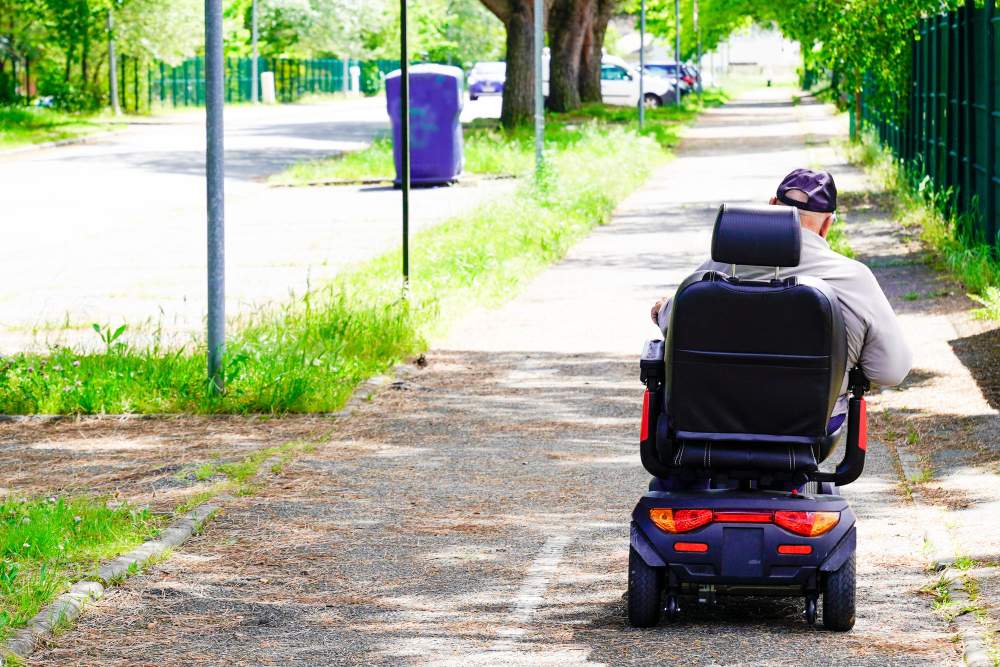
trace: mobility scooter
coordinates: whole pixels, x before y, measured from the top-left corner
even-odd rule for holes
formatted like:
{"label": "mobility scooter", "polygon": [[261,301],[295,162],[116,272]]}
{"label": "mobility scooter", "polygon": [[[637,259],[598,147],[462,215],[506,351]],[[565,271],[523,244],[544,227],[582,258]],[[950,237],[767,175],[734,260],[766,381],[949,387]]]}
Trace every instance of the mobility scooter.
{"label": "mobility scooter", "polygon": [[[796,208],[780,206],[742,207],[722,205],[716,219],[712,242],[712,260],[732,267],[732,276],[715,271],[698,271],[682,282],[673,299],[666,340],[647,340],[639,367],[645,386],[640,448],[642,464],[654,478],[632,514],[628,590],[628,616],[633,627],[654,627],[665,610],[670,621],[678,616],[681,595],[697,596],[699,602],[714,602],[718,595],[804,596],[806,621],[815,625],[819,596],[823,596],[823,624],[828,630],[849,631],[855,621],[855,515],[838,490],[862,474],[866,447],[866,410],[863,395],[871,387],[859,368],[847,372],[846,332],[838,298],[824,281],[803,275],[778,279],[778,268],[798,266],[802,235]],[[773,280],[746,280],[736,275],[736,266],[776,267]],[[831,416],[845,384],[850,394],[846,425]],[[846,452],[835,469],[821,470],[846,431]]]}

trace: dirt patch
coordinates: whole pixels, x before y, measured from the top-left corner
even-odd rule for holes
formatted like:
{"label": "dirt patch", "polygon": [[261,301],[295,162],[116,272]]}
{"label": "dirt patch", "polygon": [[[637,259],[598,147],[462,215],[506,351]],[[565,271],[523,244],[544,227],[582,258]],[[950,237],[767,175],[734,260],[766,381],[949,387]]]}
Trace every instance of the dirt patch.
{"label": "dirt patch", "polygon": [[180,416],[172,418],[150,419],[93,417],[47,422],[0,422],[0,450],[6,462],[0,473],[0,494],[38,496],[53,493],[87,492],[99,495],[120,491],[134,504],[150,504],[154,510],[169,510],[216,481],[203,466],[238,461],[255,452],[296,440],[320,441],[337,425],[335,420],[316,417],[291,417],[280,419]]}

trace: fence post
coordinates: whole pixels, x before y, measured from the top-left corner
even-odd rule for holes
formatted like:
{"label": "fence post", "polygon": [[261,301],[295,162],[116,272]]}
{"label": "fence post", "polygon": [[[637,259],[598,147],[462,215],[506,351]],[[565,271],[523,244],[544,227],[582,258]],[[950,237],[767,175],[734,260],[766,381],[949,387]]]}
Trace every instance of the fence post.
{"label": "fence post", "polygon": [[964,122],[963,143],[965,149],[963,157],[963,179],[965,187],[964,198],[964,211],[971,211],[974,192],[974,157],[973,148],[975,115],[972,92],[974,88],[975,75],[974,28],[973,22],[974,0],[966,0],[963,10],[965,42],[963,52],[964,56],[963,71],[965,75],[961,78],[964,95],[963,103],[964,107],[962,117]]}
{"label": "fence post", "polygon": [[995,15],[995,0],[986,0],[984,23],[985,32],[983,61],[986,74],[985,78],[986,90],[985,100],[986,132],[985,142],[986,154],[986,196],[983,232],[988,243],[997,251],[997,231],[995,186],[996,180],[996,155],[995,136],[996,132],[995,103],[995,58],[996,52],[995,43],[994,24],[997,19]]}

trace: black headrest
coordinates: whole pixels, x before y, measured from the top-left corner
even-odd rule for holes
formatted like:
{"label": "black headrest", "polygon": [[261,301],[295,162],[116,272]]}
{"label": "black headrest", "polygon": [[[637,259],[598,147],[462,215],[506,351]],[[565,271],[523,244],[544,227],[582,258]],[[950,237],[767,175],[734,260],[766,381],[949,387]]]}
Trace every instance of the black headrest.
{"label": "black headrest", "polygon": [[756,206],[735,206],[724,204],[719,209],[713,233],[712,248],[712,259],[718,263],[757,266],[793,267],[799,265],[801,245],[801,230],[798,211],[795,207],[774,205]]}

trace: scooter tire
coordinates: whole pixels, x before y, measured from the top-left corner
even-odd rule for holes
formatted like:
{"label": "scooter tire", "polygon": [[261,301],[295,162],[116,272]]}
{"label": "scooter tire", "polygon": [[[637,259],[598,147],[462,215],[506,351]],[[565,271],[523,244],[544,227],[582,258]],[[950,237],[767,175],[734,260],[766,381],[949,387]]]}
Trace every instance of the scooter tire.
{"label": "scooter tire", "polygon": [[661,607],[660,602],[662,590],[659,573],[656,568],[649,566],[642,558],[634,548],[630,547],[629,562],[628,593],[628,618],[632,627],[643,628],[655,627],[659,622],[661,615]]}
{"label": "scooter tire", "polygon": [[850,557],[836,570],[827,576],[823,596],[823,623],[825,628],[832,631],[843,632],[849,631],[854,627],[855,621],[856,597],[856,555],[852,553]]}

